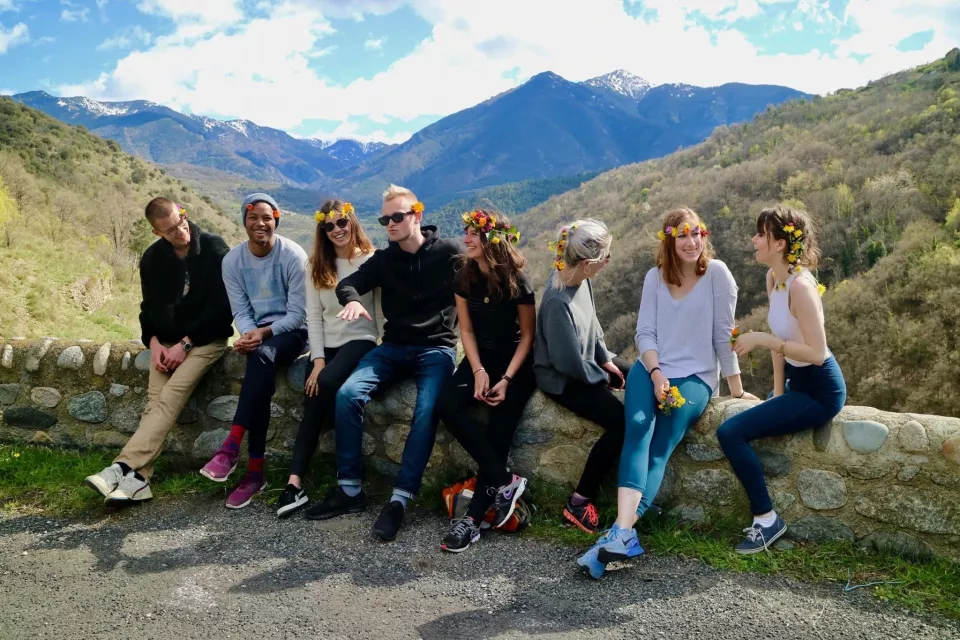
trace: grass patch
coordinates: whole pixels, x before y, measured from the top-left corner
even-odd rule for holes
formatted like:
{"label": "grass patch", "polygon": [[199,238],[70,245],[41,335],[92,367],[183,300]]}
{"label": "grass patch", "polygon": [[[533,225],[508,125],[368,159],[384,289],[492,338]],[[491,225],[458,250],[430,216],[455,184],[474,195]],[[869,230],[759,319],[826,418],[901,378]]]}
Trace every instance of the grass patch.
{"label": "grass patch", "polygon": [[[720,570],[782,575],[806,581],[835,583],[838,589],[847,584],[886,583],[869,588],[877,598],[898,604],[916,612],[935,613],[960,620],[960,566],[945,560],[913,562],[892,554],[869,555],[844,542],[816,545],[795,543],[795,548],[743,557],[732,551],[745,523],[736,517],[719,515],[708,524],[694,527],[679,526],[669,517],[650,515],[637,525],[645,548],[657,553],[695,559]],[[83,484],[84,478],[113,462],[109,452],[65,450],[21,445],[0,445],[0,510],[15,513],[43,513],[60,516],[106,512],[102,498]],[[534,512],[533,524],[521,535],[586,549],[594,538],[562,523],[559,516],[568,494],[566,490],[537,482],[528,497]],[[216,485],[198,475],[195,466],[186,467],[161,457],[158,461],[153,490],[157,500],[197,497],[224,499],[233,484]],[[322,455],[312,466],[316,471],[304,481],[310,496],[317,498],[336,483],[331,458]],[[455,478],[452,474],[425,479],[420,505],[440,514],[445,514],[440,490]],[[271,502],[286,485],[287,463],[268,465],[269,488],[260,499]],[[611,524],[616,509],[612,495],[603,495],[598,502],[607,527]],[[368,495],[374,501],[389,496],[389,484],[376,479],[369,484]]]}

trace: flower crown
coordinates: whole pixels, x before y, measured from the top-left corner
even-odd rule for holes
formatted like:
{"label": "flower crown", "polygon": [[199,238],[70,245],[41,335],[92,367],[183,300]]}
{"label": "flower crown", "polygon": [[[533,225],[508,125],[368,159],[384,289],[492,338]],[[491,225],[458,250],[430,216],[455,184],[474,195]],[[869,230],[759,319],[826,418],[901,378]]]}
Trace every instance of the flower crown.
{"label": "flower crown", "polygon": [[565,269],[565,262],[563,258],[564,250],[566,245],[568,233],[576,229],[578,225],[574,224],[569,227],[565,226],[561,228],[560,234],[560,238],[558,241],[548,243],[548,248],[556,254],[556,258],[552,266],[558,271],[561,271]]}
{"label": "flower crown", "polygon": [[[272,208],[272,215],[274,219],[279,219],[280,215],[280,210]],[[246,211],[252,211],[256,205],[254,203],[248,203],[246,206]]]}
{"label": "flower crown", "polygon": [[412,205],[411,210],[414,213],[418,214],[422,214],[425,208],[424,204],[421,201],[417,201]]}
{"label": "flower crown", "polygon": [[183,205],[179,203],[173,203],[176,211],[181,219],[187,215],[187,211]]}
{"label": "flower crown", "polygon": [[[803,230],[796,228],[794,224],[788,224],[783,226],[783,230],[787,235],[789,239],[788,251],[785,256],[788,263],[788,271],[791,273],[800,273],[803,269],[800,263],[804,250]],[[775,288],[782,290],[786,290],[786,283],[775,282]],[[818,289],[822,285],[818,285]]]}
{"label": "flower crown", "polygon": [[515,226],[507,227],[506,223],[497,220],[495,216],[484,212],[480,210],[476,210],[472,212],[465,212],[462,216],[463,223],[468,227],[472,227],[479,233],[483,234],[491,244],[499,244],[502,238],[514,245],[518,243],[520,239],[520,234]]}
{"label": "flower crown", "polygon": [[[691,230],[691,225],[686,222],[680,227],[676,227],[668,225],[662,230],[658,230],[657,236],[660,241],[665,241],[668,235],[674,238],[678,237],[680,233],[689,234]],[[700,230],[701,237],[705,237],[709,236],[709,232],[705,224],[701,222],[697,226]]]}
{"label": "flower crown", "polygon": [[333,221],[339,217],[345,218],[354,213],[354,206],[349,202],[344,202],[340,210],[332,209],[326,213],[320,210],[315,211],[315,221],[318,225],[328,220]]}

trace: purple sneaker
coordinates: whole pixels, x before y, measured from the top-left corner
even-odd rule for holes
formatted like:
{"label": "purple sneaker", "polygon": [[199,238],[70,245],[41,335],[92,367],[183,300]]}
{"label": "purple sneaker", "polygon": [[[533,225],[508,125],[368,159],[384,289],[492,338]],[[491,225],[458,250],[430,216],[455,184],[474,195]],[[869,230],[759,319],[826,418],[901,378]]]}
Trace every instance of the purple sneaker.
{"label": "purple sneaker", "polygon": [[221,483],[226,481],[230,475],[236,468],[239,456],[239,448],[231,447],[224,443],[215,453],[211,460],[200,470],[200,474],[213,481]]}
{"label": "purple sneaker", "polygon": [[256,473],[248,472],[235,490],[231,493],[226,502],[226,507],[232,509],[241,509],[249,505],[253,497],[267,487],[267,483],[262,474]]}
{"label": "purple sneaker", "polygon": [[517,501],[524,492],[527,485],[527,479],[514,473],[510,483],[499,488],[495,496],[494,501],[495,517],[492,524],[494,528],[499,528],[505,524],[513,513],[515,509]]}

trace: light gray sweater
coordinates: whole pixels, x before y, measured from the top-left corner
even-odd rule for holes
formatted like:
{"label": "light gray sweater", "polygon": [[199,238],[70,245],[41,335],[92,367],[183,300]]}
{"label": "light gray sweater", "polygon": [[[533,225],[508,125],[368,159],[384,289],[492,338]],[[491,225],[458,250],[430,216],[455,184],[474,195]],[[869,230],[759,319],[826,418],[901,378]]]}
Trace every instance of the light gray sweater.
{"label": "light gray sweater", "polygon": [[553,280],[559,275],[555,270],[548,280],[537,316],[537,328],[534,346],[534,370],[538,387],[548,393],[559,394],[563,392],[569,379],[588,384],[598,384],[608,382],[608,377],[602,365],[612,360],[615,355],[608,350],[603,340],[603,331],[597,318],[590,284],[588,280],[579,285],[557,290],[553,287]]}
{"label": "light gray sweater", "polygon": [[[368,340],[375,343],[382,334],[384,320],[381,308],[379,288],[374,289],[361,296],[359,301],[372,317],[373,322],[362,317],[349,322],[336,317],[343,308],[337,298],[335,288],[317,289],[314,285],[311,274],[312,266],[308,260],[304,267],[307,273],[305,280],[306,308],[308,334],[312,360],[325,357],[323,349],[340,347],[353,340]],[[338,282],[358,270],[361,265],[373,256],[373,252],[350,259],[336,258],[337,278]]]}
{"label": "light gray sweater", "polygon": [[718,364],[723,377],[740,374],[738,360],[728,341],[733,330],[737,297],[737,286],[731,273],[723,262],[715,259],[709,262],[706,273],[681,300],[674,299],[658,268],[652,268],[645,276],[641,297],[635,341],[640,356],[648,350],[656,350],[662,373],[669,379],[680,378],[696,375],[709,385],[716,395],[719,384]]}

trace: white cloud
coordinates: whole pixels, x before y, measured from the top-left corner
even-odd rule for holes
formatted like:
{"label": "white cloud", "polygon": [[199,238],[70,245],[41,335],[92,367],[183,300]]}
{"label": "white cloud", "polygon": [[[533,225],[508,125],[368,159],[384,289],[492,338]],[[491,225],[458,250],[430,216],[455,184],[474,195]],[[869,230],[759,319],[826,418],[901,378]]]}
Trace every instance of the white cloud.
{"label": "white cloud", "polygon": [[118,49],[129,49],[139,44],[149,44],[153,38],[151,34],[137,24],[132,27],[122,30],[114,36],[106,39],[95,48],[99,51]]}
{"label": "white cloud", "polygon": [[367,50],[381,50],[386,38],[380,38],[374,39],[369,37],[364,43],[364,48]]}
{"label": "white cloud", "polygon": [[25,42],[29,39],[29,33],[27,25],[21,22],[8,29],[0,23],[0,54],[6,53],[7,50]]}
{"label": "white cloud", "polygon": [[88,22],[89,8],[87,7],[83,7],[78,9],[68,8],[63,9],[60,16],[60,20],[64,22]]}
{"label": "white cloud", "polygon": [[[801,55],[764,55],[734,26],[711,30],[695,23],[692,10],[730,21],[733,15],[747,17],[782,0],[645,0],[644,7],[657,13],[649,22],[628,15],[621,0],[489,0],[481,3],[464,0],[411,0],[411,7],[433,26],[431,34],[379,74],[336,87],[323,81],[323,54],[330,52],[331,15],[360,19],[363,11],[385,13],[397,0],[278,0],[258,4],[252,15],[243,16],[240,0],[140,0],[140,11],[165,15],[176,22],[175,33],[157,38],[147,50],[132,52],[96,80],[60,90],[103,99],[149,99],[179,109],[244,118],[268,126],[289,129],[309,119],[342,121],[359,118],[394,125],[426,115],[449,115],[511,88],[537,73],[548,70],[578,81],[624,67],[654,83],[679,82],[709,86],[731,81],[784,84],[816,94],[859,85],[885,74],[936,58],[957,44],[957,35],[948,36],[945,15],[956,0],[919,0],[923,11],[908,11],[906,0],[887,0],[909,14],[908,27],[896,23],[904,17],[886,17],[871,0],[851,0],[842,20],[856,24],[862,33],[838,44],[837,55],[815,50]],[[801,0],[786,25],[803,16],[809,22],[834,27],[840,24],[824,1]],[[934,29],[934,40],[921,51],[905,53],[892,48],[905,36],[926,29]],[[851,53],[870,53],[860,62]]]}

